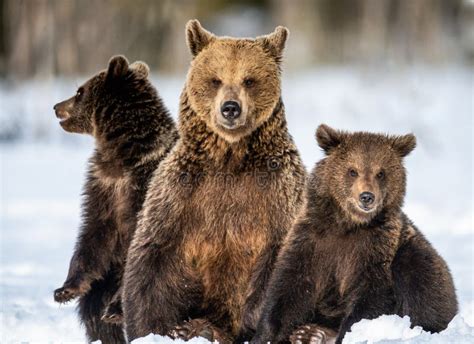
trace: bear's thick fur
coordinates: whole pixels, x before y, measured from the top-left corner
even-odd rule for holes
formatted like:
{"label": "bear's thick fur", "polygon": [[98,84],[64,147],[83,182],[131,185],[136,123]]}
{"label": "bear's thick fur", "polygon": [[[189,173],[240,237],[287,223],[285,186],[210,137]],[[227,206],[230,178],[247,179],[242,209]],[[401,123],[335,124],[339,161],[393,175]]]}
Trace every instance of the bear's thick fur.
{"label": "bear's thick fur", "polygon": [[[305,179],[305,171],[298,152],[288,132],[280,90],[280,66],[281,56],[288,33],[287,29],[279,27],[272,34],[254,39],[239,39],[215,36],[202,28],[197,20],[192,20],[187,24],[187,40],[193,59],[181,97],[179,126],[180,138],[176,146],[160,165],[150,185],[136,234],[130,248],[125,273],[123,300],[126,329],[129,339],[146,335],[150,332],[188,339],[196,335],[223,341],[249,338],[249,331],[256,326],[261,297],[282,239],[290,228],[302,204]],[[235,107],[230,110],[224,108],[227,101],[232,101]]]}
{"label": "bear's thick fur", "polygon": [[62,303],[79,297],[79,313],[90,341],[100,340],[104,343],[125,342],[122,327],[119,323],[121,315],[120,290],[127,251],[136,227],[137,215],[142,207],[148,183],[154,170],[171,149],[178,137],[174,122],[148,78],[148,66],[142,62],[136,62],[130,65],[123,56],[114,56],[109,63],[108,70],[99,72],[79,88],[75,96],[55,105],[56,114],[61,120],[60,124],[68,132],[91,134],[95,138],[96,148],[90,160],[84,192],[82,223],[67,277],[63,286],[54,292],[55,301]]}
{"label": "bear's thick fur", "polygon": [[[268,287],[261,317],[253,343],[278,342],[287,340],[294,328],[306,323],[313,323],[338,332],[336,343],[341,343],[344,336],[354,323],[364,318],[370,319],[385,314],[409,315],[413,325],[421,326],[428,331],[436,332],[444,330],[457,311],[457,302],[451,274],[445,262],[425,238],[401,210],[405,194],[406,174],[402,159],[414,149],[416,142],[414,135],[389,136],[359,132],[352,134],[334,130],[322,124],[317,131],[317,140],[328,156],[318,163],[312,173],[307,188],[307,203],[284,243]],[[300,333],[299,339],[303,342],[311,338],[311,326],[307,334]]]}

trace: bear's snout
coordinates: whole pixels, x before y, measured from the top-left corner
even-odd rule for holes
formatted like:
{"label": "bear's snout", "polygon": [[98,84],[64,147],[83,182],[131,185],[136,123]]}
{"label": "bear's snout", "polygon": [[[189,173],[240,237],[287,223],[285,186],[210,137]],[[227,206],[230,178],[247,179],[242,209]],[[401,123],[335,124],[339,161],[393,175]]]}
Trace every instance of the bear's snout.
{"label": "bear's snout", "polygon": [[59,119],[64,120],[70,117],[69,113],[65,110],[64,109],[61,105],[61,103],[57,103],[59,104],[55,104],[53,108],[55,112],[56,117]]}
{"label": "bear's snout", "polygon": [[375,195],[372,193],[367,191],[363,191],[359,196],[359,199],[363,207],[366,209],[373,204],[375,200]]}
{"label": "bear's snout", "polygon": [[235,101],[225,101],[221,107],[221,113],[224,118],[230,121],[231,121],[239,117],[241,113],[241,108],[239,103]]}

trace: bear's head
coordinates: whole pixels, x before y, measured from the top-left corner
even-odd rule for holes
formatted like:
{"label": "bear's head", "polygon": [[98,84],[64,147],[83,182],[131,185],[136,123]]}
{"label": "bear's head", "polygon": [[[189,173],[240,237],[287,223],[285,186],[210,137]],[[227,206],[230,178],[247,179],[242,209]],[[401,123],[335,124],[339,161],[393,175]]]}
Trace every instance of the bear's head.
{"label": "bear's head", "polygon": [[126,58],[119,55],[111,58],[107,69],[98,73],[79,87],[75,95],[68,99],[56,104],[54,108],[56,115],[60,120],[60,125],[66,131],[75,133],[94,134],[98,123],[103,123],[106,119],[99,117],[110,116],[110,111],[106,111],[116,107],[121,102],[126,102],[134,99],[137,93],[151,85],[148,80],[149,68],[145,63],[139,61],[129,64]]}
{"label": "bear's head", "polygon": [[251,39],[241,39],[225,37],[218,37],[205,30],[197,20],[190,20],[186,26],[187,42],[193,58],[186,83],[186,89],[192,108],[212,130],[229,142],[236,142],[251,133],[271,116],[279,100],[281,92],[280,79],[280,68],[283,50],[289,33],[285,27],[277,27],[272,34]]}
{"label": "bear's head", "polygon": [[403,163],[403,158],[409,154],[416,146],[416,137],[412,134],[401,136],[391,136],[362,132],[351,133],[335,130],[324,124],[318,127],[316,134],[318,144],[325,152],[327,156],[324,160],[325,173],[322,182],[329,193],[339,206],[346,218],[358,224],[368,223],[378,214],[384,210],[400,207],[404,200],[406,185],[406,173]]}

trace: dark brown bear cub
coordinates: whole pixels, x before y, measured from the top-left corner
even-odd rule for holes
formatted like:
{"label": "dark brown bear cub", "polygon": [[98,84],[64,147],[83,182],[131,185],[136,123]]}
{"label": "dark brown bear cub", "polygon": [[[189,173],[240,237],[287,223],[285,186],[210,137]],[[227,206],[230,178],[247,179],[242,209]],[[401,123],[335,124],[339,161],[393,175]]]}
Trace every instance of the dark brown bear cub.
{"label": "dark brown bear cub", "polygon": [[153,333],[188,339],[197,335],[220,341],[250,339],[249,332],[256,327],[263,292],[273,266],[280,245],[302,205],[305,177],[305,171],[297,150],[288,132],[283,104],[281,99],[280,72],[281,57],[288,33],[287,29],[279,27],[272,34],[254,39],[241,39],[216,36],[203,29],[198,21],[189,21],[187,28],[187,37],[193,60],[181,98],[179,126],[180,138],[175,147],[160,165],[150,185],[135,237],[130,247],[125,273],[123,300],[126,330],[130,340]]}
{"label": "dark brown bear cub", "polygon": [[[457,311],[457,302],[451,274],[445,262],[401,210],[405,194],[406,174],[402,159],[415,148],[416,142],[414,135],[389,136],[359,132],[352,134],[334,130],[322,124],[317,131],[317,141],[328,156],[318,163],[313,171],[307,187],[307,204],[289,234],[278,257],[265,300],[254,343],[285,341],[295,327],[310,323],[320,325],[338,332],[336,343],[340,343],[353,324],[362,319],[372,319],[384,314],[409,315],[413,325],[422,326],[426,331],[436,332],[444,330]],[[311,339],[311,333],[301,333],[300,340],[305,341]]]}
{"label": "dark brown bear cub", "polygon": [[74,254],[71,260],[68,275],[63,286],[54,292],[55,301],[63,303],[78,297],[80,317],[86,328],[87,336],[90,341],[100,340],[104,343],[125,342],[122,327],[119,323],[121,315],[120,290],[126,254],[136,226],[137,214],[142,207],[149,179],[154,171],[173,146],[178,137],[174,122],[148,78],[148,66],[140,61],[129,65],[125,57],[117,56],[111,59],[107,70],[98,73],[79,88],[75,96],[55,105],[54,109],[63,129],[69,132],[90,134],[95,138],[96,148],[90,160],[86,183],[84,188],[83,219]]}

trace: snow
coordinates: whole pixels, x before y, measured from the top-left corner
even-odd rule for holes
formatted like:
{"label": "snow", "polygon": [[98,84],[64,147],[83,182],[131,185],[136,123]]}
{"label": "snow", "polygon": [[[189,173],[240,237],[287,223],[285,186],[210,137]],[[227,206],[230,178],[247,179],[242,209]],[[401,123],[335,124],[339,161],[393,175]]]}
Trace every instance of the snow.
{"label": "snow", "polygon": [[[379,131],[401,134],[414,131],[418,139],[418,148],[405,160],[409,173],[405,211],[447,261],[453,274],[460,304],[460,313],[443,333],[431,335],[409,327],[409,319],[386,315],[371,321],[364,320],[354,326],[344,342],[390,343],[403,341],[408,343],[473,342],[474,310],[474,234],[472,222],[473,100],[472,67],[449,66],[440,68],[417,67],[401,69],[325,68],[284,76],[283,93],[290,130],[308,168],[323,156],[315,143],[314,134],[317,124],[324,123],[341,129]],[[70,96],[84,79],[70,80],[53,79],[17,84],[0,82],[0,343],[37,342],[84,342],[84,334],[75,314],[74,303],[60,306],[53,302],[52,291],[62,284],[66,275],[79,223],[80,197],[87,161],[93,146],[92,138],[64,133],[59,126],[52,110],[53,104]],[[177,113],[179,95],[184,81],[184,75],[170,77],[154,75],[154,82],[173,114]],[[163,338],[149,336],[137,342],[164,342]]]}
{"label": "snow", "polygon": [[402,343],[443,343],[472,344],[474,341],[474,327],[468,325],[459,314],[450,322],[447,329],[439,333],[431,333],[424,331],[421,327],[417,326],[411,328],[410,318],[406,316],[402,318],[395,315],[383,315],[378,318],[373,320],[363,320],[353,325],[350,332],[346,334],[343,343],[363,343],[370,344],[375,343],[379,344]]}

